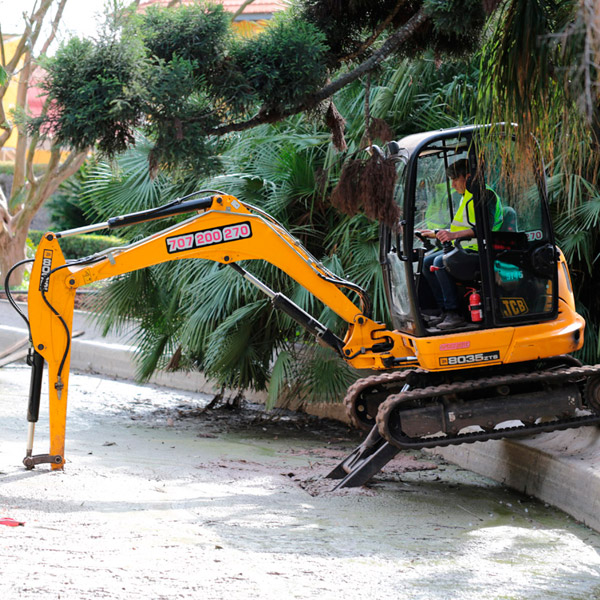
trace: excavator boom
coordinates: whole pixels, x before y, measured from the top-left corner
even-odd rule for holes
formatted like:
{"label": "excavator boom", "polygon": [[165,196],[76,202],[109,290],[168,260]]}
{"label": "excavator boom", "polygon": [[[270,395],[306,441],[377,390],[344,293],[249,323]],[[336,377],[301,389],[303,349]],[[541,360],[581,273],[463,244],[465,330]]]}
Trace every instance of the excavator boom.
{"label": "excavator boom", "polygon": [[[217,195],[174,202],[159,208],[112,218],[108,222],[83,228],[86,232],[104,228],[113,229],[193,211],[197,214],[156,234],[129,245],[112,249],[78,260],[66,261],[60,246],[60,240],[81,230],[45,234],[40,242],[32,269],[28,299],[29,318],[34,355],[34,380],[38,383],[43,360],[48,364],[50,417],[50,453],[37,458],[33,457],[30,441],[26,458],[31,466],[40,462],[50,462],[54,468],[61,468],[64,463],[64,450],[72,322],[76,290],[82,286],[168,261],[196,258],[209,260],[230,266],[270,297],[275,307],[287,313],[316,337],[319,342],[330,347],[356,368],[384,369],[392,356],[398,367],[417,363],[413,350],[399,333],[386,330],[384,326],[375,322],[365,313],[370,311],[368,298],[362,290],[329,271],[277,222],[260,210],[243,203],[233,196]],[[349,325],[346,337],[341,339],[285,296],[270,289],[236,263],[249,260],[264,260],[284,271],[342,318]],[[360,309],[341,291],[345,288],[357,291],[362,300]],[[34,407],[29,414],[38,415]]]}

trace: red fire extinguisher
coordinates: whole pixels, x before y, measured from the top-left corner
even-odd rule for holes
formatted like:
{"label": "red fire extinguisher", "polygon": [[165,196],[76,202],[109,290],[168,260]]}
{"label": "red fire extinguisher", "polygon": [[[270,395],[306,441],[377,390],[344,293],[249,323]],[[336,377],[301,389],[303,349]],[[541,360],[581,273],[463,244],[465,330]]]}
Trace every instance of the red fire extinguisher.
{"label": "red fire extinguisher", "polygon": [[481,322],[483,319],[483,313],[480,294],[478,292],[475,288],[469,288],[469,309],[472,322]]}

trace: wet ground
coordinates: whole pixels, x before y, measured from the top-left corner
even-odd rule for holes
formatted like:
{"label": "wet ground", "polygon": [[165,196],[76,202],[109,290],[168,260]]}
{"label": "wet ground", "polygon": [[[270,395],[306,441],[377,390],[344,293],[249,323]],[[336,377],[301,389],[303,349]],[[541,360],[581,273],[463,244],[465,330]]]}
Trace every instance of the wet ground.
{"label": "wet ground", "polygon": [[[287,413],[265,415],[259,407],[247,406],[241,413],[225,409],[205,410],[209,397],[72,374],[65,472],[51,472],[45,465],[28,472],[20,465],[24,454],[29,370],[21,365],[0,369],[0,516],[24,522],[23,527],[0,526],[1,599],[184,598],[228,599],[400,597],[410,599],[555,599],[566,600],[600,599],[600,536],[550,507],[424,453],[407,454],[390,464],[368,488],[330,492],[333,482],[321,479],[359,440],[356,433],[339,424]],[[42,410],[34,452],[47,452],[47,413]]]}

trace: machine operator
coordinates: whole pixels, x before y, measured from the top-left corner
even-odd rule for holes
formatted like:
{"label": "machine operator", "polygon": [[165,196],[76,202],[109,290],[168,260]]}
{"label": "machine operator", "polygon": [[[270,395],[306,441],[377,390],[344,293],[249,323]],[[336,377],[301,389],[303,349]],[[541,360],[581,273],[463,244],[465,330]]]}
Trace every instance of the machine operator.
{"label": "machine operator", "polygon": [[[460,240],[462,248],[470,252],[477,252],[475,211],[472,193],[467,190],[467,184],[471,176],[467,159],[459,159],[450,165],[446,170],[446,175],[451,181],[453,189],[461,196],[459,205],[455,213],[449,229],[432,230],[428,229],[420,232],[424,237],[436,238],[442,243]],[[429,320],[429,325],[434,325],[443,330],[457,328],[465,324],[465,320],[459,311],[459,301],[455,280],[445,270],[443,260],[443,250],[426,255],[424,262],[424,277],[428,283],[440,313]],[[503,220],[502,205],[496,193],[486,185],[487,195],[486,199],[490,214],[490,221],[492,225],[492,230],[497,231],[502,227]],[[471,240],[465,243],[461,240]]]}

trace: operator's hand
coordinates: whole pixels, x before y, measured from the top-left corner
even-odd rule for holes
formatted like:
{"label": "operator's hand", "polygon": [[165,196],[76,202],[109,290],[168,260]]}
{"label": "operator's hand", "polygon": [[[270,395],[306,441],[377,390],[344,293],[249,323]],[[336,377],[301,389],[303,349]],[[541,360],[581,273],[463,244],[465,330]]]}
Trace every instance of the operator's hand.
{"label": "operator's hand", "polygon": [[471,239],[475,237],[475,233],[473,229],[469,229],[456,231],[453,232],[445,229],[443,230],[437,230],[436,235],[437,239],[442,243],[449,242],[456,240],[460,240]]}
{"label": "operator's hand", "polygon": [[453,240],[457,238],[456,232],[453,232],[443,229],[439,230],[438,229],[436,236],[439,241],[443,243],[452,241]]}
{"label": "operator's hand", "polygon": [[425,230],[419,230],[414,233],[418,234],[423,237],[426,238],[434,239],[436,237],[436,233],[432,230],[428,229],[423,229]]}

